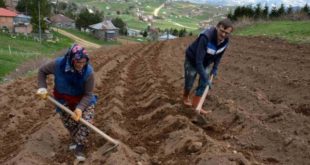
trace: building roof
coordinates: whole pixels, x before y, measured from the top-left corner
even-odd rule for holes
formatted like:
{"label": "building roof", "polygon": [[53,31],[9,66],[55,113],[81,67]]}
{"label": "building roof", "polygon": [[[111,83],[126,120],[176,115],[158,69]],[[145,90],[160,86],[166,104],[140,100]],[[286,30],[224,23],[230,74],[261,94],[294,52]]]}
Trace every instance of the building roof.
{"label": "building roof", "polygon": [[31,17],[23,14],[18,14],[16,17],[20,18],[31,19]]}
{"label": "building roof", "polygon": [[115,27],[111,21],[112,20],[105,20],[105,21],[92,25],[88,26],[90,27],[97,30],[104,30],[102,29],[109,30],[117,30],[120,28]]}
{"label": "building roof", "polygon": [[61,14],[57,14],[57,15],[52,16],[50,19],[52,23],[66,23],[70,22],[70,23],[75,21]]}
{"label": "building roof", "polygon": [[166,35],[168,34],[166,33],[159,37],[159,40],[166,40],[179,38],[171,34]]}
{"label": "building roof", "polygon": [[0,16],[5,17],[14,17],[18,15],[14,12],[9,10],[8,10],[4,8],[0,8]]}

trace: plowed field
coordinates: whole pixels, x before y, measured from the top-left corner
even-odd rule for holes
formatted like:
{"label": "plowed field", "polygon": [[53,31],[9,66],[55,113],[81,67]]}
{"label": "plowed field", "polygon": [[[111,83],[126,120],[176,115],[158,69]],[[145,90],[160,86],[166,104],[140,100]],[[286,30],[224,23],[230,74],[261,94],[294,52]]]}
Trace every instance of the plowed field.
{"label": "plowed field", "polygon": [[[96,88],[95,92],[100,98],[96,108],[95,125],[109,135],[122,142],[116,151],[102,155],[106,148],[106,141],[98,135],[93,132],[90,137],[87,152],[88,160],[83,164],[132,165],[144,165],[153,164],[196,165],[214,164],[218,165],[253,164],[288,164],[305,165],[310,163],[310,45],[292,45],[280,40],[257,37],[240,37],[232,36],[231,44],[220,65],[218,77],[214,80],[213,87],[206,99],[204,108],[213,111],[204,122],[189,108],[185,108],[182,104],[184,50],[195,38],[184,38],[168,41],[145,44],[132,44],[119,47],[107,48],[101,48],[92,52],[91,57],[96,74]],[[69,136],[50,102],[36,98],[37,81],[35,77],[20,78],[13,82],[0,85],[0,164],[72,164],[74,158],[73,153],[68,150]],[[49,80],[50,92],[52,85],[52,76]]]}

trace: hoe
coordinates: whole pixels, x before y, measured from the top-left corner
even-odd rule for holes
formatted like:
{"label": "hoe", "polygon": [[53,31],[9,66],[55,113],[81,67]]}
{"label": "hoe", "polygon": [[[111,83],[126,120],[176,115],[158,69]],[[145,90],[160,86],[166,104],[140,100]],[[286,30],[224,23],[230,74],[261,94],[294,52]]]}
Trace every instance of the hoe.
{"label": "hoe", "polygon": [[[109,148],[105,151],[104,151],[103,155],[107,153],[115,148],[119,146],[119,142],[109,136],[93,125],[82,118],[78,121],[80,122],[88,127],[94,131],[99,134],[105,139],[109,142],[113,144],[113,146]],[[60,108],[67,113],[71,115],[74,115],[74,113],[69,109],[63,105],[61,104],[53,98],[50,96],[48,96],[47,99],[51,101],[53,103],[58,107]]]}

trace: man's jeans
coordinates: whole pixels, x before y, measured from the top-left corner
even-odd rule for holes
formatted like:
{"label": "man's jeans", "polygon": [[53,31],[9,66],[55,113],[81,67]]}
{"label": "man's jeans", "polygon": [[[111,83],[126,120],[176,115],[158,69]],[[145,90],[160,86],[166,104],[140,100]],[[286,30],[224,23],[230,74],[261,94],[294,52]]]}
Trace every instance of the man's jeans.
{"label": "man's jeans", "polygon": [[[184,74],[185,80],[185,85],[184,90],[189,91],[191,90],[195,81],[196,75],[197,77],[197,72],[195,66],[194,68],[186,57],[185,59],[184,66],[185,76]],[[205,89],[207,85],[207,82],[203,82],[199,77],[199,83],[197,89],[196,87],[196,91],[195,95],[198,96],[202,96]],[[210,73],[211,69],[210,67],[206,67],[205,71],[206,72],[204,73],[208,75],[205,77],[210,77],[208,76]]]}

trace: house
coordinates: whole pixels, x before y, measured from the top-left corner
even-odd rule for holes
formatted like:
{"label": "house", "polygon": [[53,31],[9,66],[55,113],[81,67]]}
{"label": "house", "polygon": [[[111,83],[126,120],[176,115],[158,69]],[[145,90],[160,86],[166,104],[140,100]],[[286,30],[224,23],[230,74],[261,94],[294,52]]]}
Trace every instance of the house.
{"label": "house", "polygon": [[75,28],[75,21],[70,18],[67,17],[61,14],[57,14],[57,15],[52,16],[50,19],[52,25],[60,28]]}
{"label": "house", "polygon": [[89,26],[92,32],[95,36],[97,38],[103,40],[116,40],[118,35],[119,28],[115,27],[111,21],[112,20],[105,20],[105,21],[92,25]]}
{"label": "house", "polygon": [[27,16],[23,14],[21,14],[17,15],[17,16],[13,18],[14,30],[15,33],[22,33],[26,35],[32,32],[32,25],[30,24],[31,18],[30,16]]}
{"label": "house", "polygon": [[4,8],[0,8],[0,29],[8,29],[10,33],[11,32],[15,31],[14,30],[14,26],[13,21],[14,17],[18,16],[17,15],[15,12],[8,10]]}
{"label": "house", "polygon": [[128,28],[127,30],[128,36],[132,36],[136,37],[140,35],[141,31],[140,30],[132,29]]}
{"label": "house", "polygon": [[171,34],[165,32],[165,33],[158,38],[159,41],[169,40],[179,38]]}

